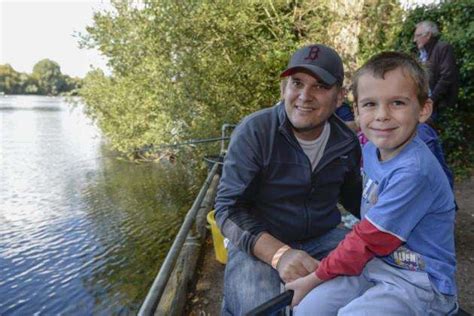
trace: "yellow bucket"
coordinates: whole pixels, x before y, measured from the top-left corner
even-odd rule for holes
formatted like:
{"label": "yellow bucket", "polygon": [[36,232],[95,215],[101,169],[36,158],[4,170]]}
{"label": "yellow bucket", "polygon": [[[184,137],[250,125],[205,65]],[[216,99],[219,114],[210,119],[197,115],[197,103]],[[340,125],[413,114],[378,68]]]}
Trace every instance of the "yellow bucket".
{"label": "yellow bucket", "polygon": [[207,216],[207,220],[208,222],[211,226],[212,237],[214,246],[215,255],[217,260],[218,261],[223,264],[227,264],[227,251],[224,245],[224,238],[216,224],[215,218],[214,216],[215,212],[214,210],[210,212],[209,212]]}

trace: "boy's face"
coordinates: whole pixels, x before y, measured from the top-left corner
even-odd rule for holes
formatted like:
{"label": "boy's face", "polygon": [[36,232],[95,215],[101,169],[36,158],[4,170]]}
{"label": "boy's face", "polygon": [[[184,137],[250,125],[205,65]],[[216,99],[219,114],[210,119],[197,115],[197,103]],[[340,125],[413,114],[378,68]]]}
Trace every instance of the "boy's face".
{"label": "boy's face", "polygon": [[358,93],[357,108],[361,130],[366,136],[379,150],[381,160],[387,160],[397,155],[401,150],[415,135],[418,122],[424,122],[430,117],[432,110],[432,101],[428,99],[424,104],[420,105],[417,97],[417,93],[415,84],[409,76],[405,75],[401,68],[396,69],[385,73],[384,78],[376,78],[370,73],[363,74],[359,79],[358,86]]}

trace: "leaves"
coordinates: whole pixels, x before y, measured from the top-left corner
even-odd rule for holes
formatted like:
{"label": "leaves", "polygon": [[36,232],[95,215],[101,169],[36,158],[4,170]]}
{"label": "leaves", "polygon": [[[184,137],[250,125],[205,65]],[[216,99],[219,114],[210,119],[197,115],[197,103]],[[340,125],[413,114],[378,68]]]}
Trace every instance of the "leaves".
{"label": "leaves", "polygon": [[114,11],[97,13],[93,24],[82,37],[82,46],[99,48],[108,58],[113,73],[110,79],[99,75],[89,76],[81,93],[92,115],[98,122],[113,146],[123,152],[130,152],[148,146],[218,136],[222,123],[237,123],[247,114],[273,105],[279,100],[279,74],[285,67],[292,52],[297,48],[310,43],[323,43],[337,48],[345,61],[347,78],[373,52],[391,45],[403,15],[397,0],[368,0],[355,2],[320,0],[299,1],[293,0],[251,1],[150,1],[138,7],[124,1],[114,2]]}
{"label": "leaves", "polygon": [[63,93],[75,94],[77,89],[81,86],[81,80],[78,78],[72,78],[61,73],[60,66],[54,61],[48,59],[44,59],[35,64],[32,75],[15,71],[9,64],[0,65],[0,92],[7,94],[31,94],[52,95],[56,95]]}

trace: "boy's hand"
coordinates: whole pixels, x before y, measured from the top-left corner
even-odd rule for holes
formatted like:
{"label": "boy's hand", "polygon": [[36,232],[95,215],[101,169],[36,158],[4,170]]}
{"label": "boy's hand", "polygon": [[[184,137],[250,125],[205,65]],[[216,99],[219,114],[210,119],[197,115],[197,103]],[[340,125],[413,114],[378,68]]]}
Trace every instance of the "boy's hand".
{"label": "boy's hand", "polygon": [[286,284],[284,288],[294,290],[294,293],[291,305],[293,307],[299,304],[300,302],[306,295],[309,292],[314,288],[323,282],[323,281],[319,279],[313,271],[306,276],[295,280]]}
{"label": "boy's hand", "polygon": [[278,274],[279,272],[280,277],[285,283],[290,282],[308,275],[310,273],[314,272],[319,265],[319,261],[310,256],[309,254],[301,250],[289,249],[282,256],[277,266]]}

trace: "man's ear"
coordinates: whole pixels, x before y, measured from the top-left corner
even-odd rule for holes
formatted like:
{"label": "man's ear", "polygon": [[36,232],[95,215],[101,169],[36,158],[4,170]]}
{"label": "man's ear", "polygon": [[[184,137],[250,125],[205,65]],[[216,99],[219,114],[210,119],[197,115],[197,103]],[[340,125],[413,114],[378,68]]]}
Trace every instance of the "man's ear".
{"label": "man's ear", "polygon": [[285,78],[281,80],[280,85],[280,98],[283,100],[284,99],[286,87],[288,83],[288,78]]}
{"label": "man's ear", "polygon": [[421,123],[423,123],[427,121],[430,117],[432,113],[433,109],[433,102],[429,97],[421,106],[421,108],[418,121]]}
{"label": "man's ear", "polygon": [[337,107],[339,107],[342,103],[344,100],[346,93],[345,94],[345,90],[342,86],[337,93]]}

